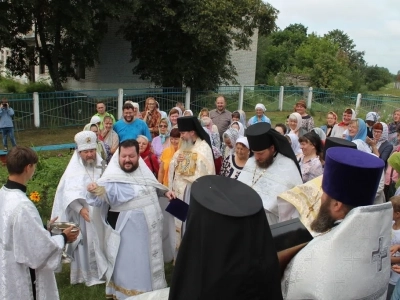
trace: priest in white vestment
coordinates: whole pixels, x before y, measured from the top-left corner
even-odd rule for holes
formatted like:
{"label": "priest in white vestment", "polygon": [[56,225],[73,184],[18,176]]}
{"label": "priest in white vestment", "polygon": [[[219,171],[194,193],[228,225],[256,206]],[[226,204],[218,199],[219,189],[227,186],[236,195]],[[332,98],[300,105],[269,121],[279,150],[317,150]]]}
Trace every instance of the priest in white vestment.
{"label": "priest in white vestment", "polygon": [[9,177],[6,183],[0,190],[0,300],[29,300],[33,299],[40,300],[50,299],[55,300],[59,298],[54,272],[59,267],[63,250],[65,243],[74,241],[77,237],[79,232],[71,233],[72,227],[64,230],[62,235],[51,236],[50,232],[45,229],[39,214],[34,204],[26,196],[27,184],[35,172],[38,156],[33,150],[27,147],[16,146],[11,149],[7,156],[7,168],[9,172]]}
{"label": "priest in white vestment", "polygon": [[279,216],[277,198],[279,194],[296,186],[303,183],[299,166],[294,153],[287,139],[276,131],[267,123],[257,123],[247,128],[246,133],[250,148],[253,152],[254,156],[248,159],[238,178],[238,180],[252,187],[260,196],[262,200],[269,224],[272,225],[278,223]]}
{"label": "priest in white vestment", "polygon": [[[391,240],[391,228],[393,212],[391,203],[373,205],[374,200],[384,166],[384,162],[378,158],[354,149],[337,147],[328,149],[326,153],[324,175],[323,174],[321,205],[317,218],[311,223],[311,229],[315,232],[322,233],[305,246],[290,262],[286,268],[281,282],[283,298],[288,300],[307,299],[335,300],[340,299],[386,299],[386,293],[390,275],[390,256],[389,251]],[[369,174],[360,180],[360,174]]]}
{"label": "priest in white vestment", "polygon": [[97,265],[95,258],[95,251],[92,238],[93,232],[89,217],[89,212],[90,208],[86,201],[86,189],[88,184],[97,180],[101,176],[102,168],[102,158],[96,153],[97,145],[97,138],[95,133],[90,131],[83,131],[75,134],[75,142],[77,147],[58,185],[53,205],[51,217],[59,217],[58,221],[65,222],[73,222],[79,225],[81,230],[81,234],[77,241],[67,247],[66,253],[72,257],[70,278],[71,284],[85,283],[88,286],[104,283],[104,281],[99,281]]}
{"label": "priest in white vestment", "polygon": [[180,148],[175,153],[170,163],[169,170],[169,181],[171,184],[172,189],[177,197],[178,198],[183,200],[184,192],[187,185],[202,176],[209,175],[215,175],[215,168],[211,142],[209,135],[203,128],[197,118],[193,116],[186,116],[177,119],[178,124],[178,128],[181,134],[181,141]]}
{"label": "priest in white vestment", "polygon": [[139,146],[136,140],[126,140],[120,144],[119,150],[115,152],[103,176],[95,183],[88,185],[88,203],[94,207],[91,219],[96,231],[96,254],[100,269],[99,276],[107,280],[106,297],[113,299],[124,299],[131,296],[166,287],[162,243],[163,217],[159,202],[159,196],[164,196],[170,199],[175,196],[167,188],[158,182],[143,160],[139,156]]}

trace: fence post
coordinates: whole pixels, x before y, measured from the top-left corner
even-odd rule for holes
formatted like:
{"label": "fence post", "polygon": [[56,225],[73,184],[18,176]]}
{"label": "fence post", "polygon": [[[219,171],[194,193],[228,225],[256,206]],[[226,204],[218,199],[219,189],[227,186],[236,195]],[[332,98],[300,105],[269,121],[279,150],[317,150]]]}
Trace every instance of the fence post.
{"label": "fence post", "polygon": [[240,88],[239,99],[238,106],[238,110],[242,110],[243,109],[244,95],[244,85],[241,85]]}
{"label": "fence post", "polygon": [[307,109],[311,109],[312,103],[313,92],[313,88],[311,87],[310,86],[307,100]]}
{"label": "fence post", "polygon": [[358,114],[359,106],[360,108],[362,95],[361,93],[358,93],[356,102],[356,106],[355,108],[356,114]]}
{"label": "fence post", "polygon": [[34,126],[38,128],[40,127],[40,113],[39,100],[39,96],[38,92],[34,92],[33,95],[33,106],[34,122]]}
{"label": "fence post", "polygon": [[190,108],[190,103],[191,93],[191,89],[190,87],[186,87],[185,105],[185,109],[189,110]]}
{"label": "fence post", "polygon": [[279,111],[282,111],[283,110],[283,106],[284,92],[284,86],[280,86],[278,101],[278,107]]}
{"label": "fence post", "polygon": [[117,110],[118,120],[122,118],[122,114],[123,100],[123,89],[121,88],[118,89],[118,93]]}

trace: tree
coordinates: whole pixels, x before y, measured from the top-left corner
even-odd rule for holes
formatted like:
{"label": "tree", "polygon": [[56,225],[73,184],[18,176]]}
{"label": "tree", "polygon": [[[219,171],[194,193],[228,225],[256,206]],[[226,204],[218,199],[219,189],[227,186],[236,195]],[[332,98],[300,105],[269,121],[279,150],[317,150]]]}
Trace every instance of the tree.
{"label": "tree", "polygon": [[[93,67],[98,60],[98,54],[101,41],[107,30],[106,19],[116,17],[125,5],[124,0],[104,1],[100,0],[82,1],[44,0],[21,0],[19,1],[8,1],[3,16],[6,20],[4,26],[7,30],[0,31],[0,40],[3,44],[11,49],[11,57],[8,58],[6,67],[15,75],[30,74],[30,65],[36,65],[41,61],[47,66],[55,89],[62,90],[62,83],[69,77],[80,78],[75,70],[79,67]],[[27,38],[30,34],[32,37],[31,44]]]}
{"label": "tree", "polygon": [[251,38],[259,27],[260,32],[265,34],[274,30],[277,12],[270,4],[265,4],[260,0],[172,0],[168,1],[152,0],[139,0],[133,3],[132,16],[127,18],[122,29],[124,36],[132,45],[131,60],[138,63],[133,70],[133,74],[139,74],[141,79],[149,79],[158,85],[180,87],[184,85],[199,89],[209,89],[221,84],[226,84],[230,81],[235,83],[236,70],[232,63],[230,54],[233,49],[248,49],[251,43]]}
{"label": "tree", "polygon": [[369,90],[376,91],[378,90],[389,83],[393,81],[393,76],[389,71],[388,69],[383,67],[379,67],[376,65],[374,66],[368,66],[366,69],[365,73],[366,83]]}

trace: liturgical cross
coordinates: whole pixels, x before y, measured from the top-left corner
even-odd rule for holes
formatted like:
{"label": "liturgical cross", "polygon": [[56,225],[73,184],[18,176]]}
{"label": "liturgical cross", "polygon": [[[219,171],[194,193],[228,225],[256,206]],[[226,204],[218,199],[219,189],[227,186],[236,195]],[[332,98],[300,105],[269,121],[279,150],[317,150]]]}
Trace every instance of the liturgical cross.
{"label": "liturgical cross", "polygon": [[96,166],[95,168],[101,169],[102,170],[101,173],[100,177],[103,175],[104,171],[105,170],[107,166],[107,162],[104,160],[101,161],[101,166]]}
{"label": "liturgical cross", "polygon": [[388,257],[388,246],[387,246],[383,248],[383,237],[380,237],[379,240],[379,248],[375,251],[372,252],[372,262],[377,262],[377,270],[379,273],[382,269],[382,259]]}

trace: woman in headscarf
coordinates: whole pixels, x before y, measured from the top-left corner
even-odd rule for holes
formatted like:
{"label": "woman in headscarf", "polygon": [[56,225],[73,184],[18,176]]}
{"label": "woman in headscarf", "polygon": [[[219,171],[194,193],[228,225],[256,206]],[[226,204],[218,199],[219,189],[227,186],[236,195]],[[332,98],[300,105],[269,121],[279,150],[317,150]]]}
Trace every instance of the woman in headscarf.
{"label": "woman in headscarf", "polygon": [[336,125],[337,121],[337,115],[335,112],[331,111],[330,110],[327,114],[326,119],[326,125],[322,125],[320,128],[324,131],[327,137],[330,137],[332,132],[333,127]]}
{"label": "woman in headscarf", "polygon": [[249,126],[261,122],[266,122],[271,124],[271,122],[270,120],[265,114],[266,109],[264,105],[260,103],[258,103],[255,107],[255,116],[254,116],[249,120],[248,125]]}
{"label": "woman in headscarf", "polygon": [[351,120],[355,120],[356,118],[356,114],[354,110],[350,108],[347,108],[343,113],[342,120],[343,121],[335,125],[331,132],[330,136],[332,137],[345,138],[347,137],[347,133],[346,135],[345,132],[348,128],[348,126]]}
{"label": "woman in headscarf", "polygon": [[154,138],[153,137],[152,144],[153,152],[157,157],[157,158],[160,162],[161,153],[162,155],[163,150],[169,146],[169,142],[170,130],[168,119],[164,118],[162,119],[161,119],[158,125],[159,135]]}
{"label": "woman in headscarf", "polygon": [[220,150],[221,148],[221,142],[219,132],[217,126],[213,124],[213,123],[210,117],[205,116],[201,118],[201,123],[203,127],[207,129],[206,131],[209,133],[212,145],[213,146]]}
{"label": "woman in headscarf", "polygon": [[296,104],[294,108],[295,112],[299,113],[301,115],[302,119],[302,123],[301,127],[305,129],[308,133],[309,132],[314,128],[314,122],[313,117],[308,114],[306,110],[307,109],[306,102],[303,100],[299,100]]}
{"label": "woman in headscarf", "polygon": [[235,129],[238,130],[239,134],[239,136],[244,136],[245,134],[245,127],[244,129],[243,124],[237,121],[233,121],[230,126],[230,127]]}
{"label": "woman in headscarf", "polygon": [[160,160],[160,166],[158,176],[158,181],[164,185],[168,187],[169,187],[168,176],[169,170],[169,166],[174,154],[178,149],[179,147],[180,137],[180,133],[178,129],[179,128],[174,128],[170,131],[169,140],[169,146],[164,149],[161,155]]}
{"label": "woman in headscarf", "polygon": [[142,112],[143,119],[146,123],[148,127],[152,137],[153,138],[157,136],[159,132],[157,126],[159,123],[161,119],[161,115],[159,111],[157,110],[156,103],[155,99],[152,97],[148,97],[145,102],[145,108],[144,112]]}
{"label": "woman in headscarf", "polygon": [[241,123],[245,129],[247,128],[246,115],[244,111],[242,110],[237,110],[233,112],[231,116],[232,120],[232,122],[237,121]]}
{"label": "woman in headscarf", "polygon": [[221,151],[221,145],[219,133],[215,133],[210,131],[207,127],[203,126],[203,129],[209,134],[211,142],[211,147],[213,152],[215,169],[216,170],[216,174],[219,174],[222,164],[223,159]]}
{"label": "woman in headscarf", "polygon": [[177,126],[177,119],[180,117],[182,117],[182,112],[180,108],[179,107],[175,107],[171,109],[168,115],[169,123],[170,123],[170,127],[173,128]]}
{"label": "woman in headscarf", "polygon": [[140,157],[144,160],[148,168],[149,168],[156,178],[158,178],[159,167],[159,163],[157,157],[151,151],[151,144],[146,136],[140,135],[138,135],[137,139],[136,139],[139,145],[139,153]]}
{"label": "woman in headscarf", "polygon": [[386,123],[380,122],[373,124],[372,130],[373,136],[373,140],[368,137],[366,138],[366,142],[370,147],[373,153],[378,156],[385,162],[385,167],[387,164],[387,160],[389,157],[393,150],[393,145],[388,142],[388,127]]}
{"label": "woman in headscarf", "polygon": [[230,155],[224,159],[221,170],[219,174],[222,176],[237,179],[241,172],[249,157],[250,153],[249,145],[246,137],[242,137],[237,138],[236,144],[236,148],[235,153]]}
{"label": "woman in headscarf", "polygon": [[377,123],[379,119],[379,115],[375,112],[368,112],[366,116],[365,122],[367,126],[367,137],[373,139],[373,126]]}
{"label": "woman in headscarf", "polygon": [[94,123],[90,123],[86,125],[85,124],[84,131],[91,131],[95,133],[97,138],[97,143],[96,152],[100,155],[103,160],[106,160],[107,158],[107,154],[110,150],[109,146],[104,144],[99,138],[99,136],[100,130],[98,125]]}
{"label": "woman in headscarf", "polygon": [[[395,152],[389,157],[388,162],[389,166],[398,174],[400,174],[400,152]],[[398,178],[395,185],[396,190],[395,195],[400,195],[400,188],[399,190],[400,185],[400,181]]]}
{"label": "woman in headscarf", "polygon": [[388,140],[393,146],[397,146],[398,142],[397,135],[397,129],[399,129],[400,127],[400,109],[395,109],[393,113],[393,122],[389,123],[388,126],[388,131],[389,137],[388,135]]}
{"label": "woman in headscarf", "polygon": [[111,116],[105,116],[103,120],[103,130],[100,130],[100,134],[98,136],[99,140],[101,140],[104,144],[107,151],[107,159],[106,157],[107,164],[111,159],[111,158],[114,153],[118,148],[119,144],[119,139],[118,135],[113,129],[113,120]]}
{"label": "woman in headscarf", "polygon": [[323,174],[323,170],[322,165],[320,158],[322,151],[322,145],[321,140],[317,134],[313,131],[306,134],[299,138],[300,146],[303,152],[299,159],[299,163],[302,175],[303,182],[305,183]]}
{"label": "woman in headscarf", "polygon": [[296,135],[292,133],[293,134],[287,134],[285,135],[287,138],[290,144],[293,151],[297,158],[299,158],[302,153],[303,153],[300,147],[299,139]]}
{"label": "woman in headscarf", "polygon": [[192,110],[188,109],[189,110],[185,110],[183,114],[183,116],[193,116],[193,114]]}
{"label": "woman in headscarf", "polygon": [[312,132],[314,132],[320,137],[322,144],[323,147],[325,145],[326,135],[324,131],[320,128],[317,127],[312,129]]}
{"label": "woman in headscarf", "polygon": [[232,128],[228,128],[223,134],[223,140],[222,153],[224,158],[225,158],[235,152],[235,148],[236,142],[239,137],[239,133],[236,129]]}
{"label": "woman in headscarf", "polygon": [[358,150],[368,153],[372,152],[370,148],[366,142],[367,132],[367,128],[365,122],[360,118],[358,118],[354,120],[351,120],[348,126],[348,135],[346,139],[356,144]]}
{"label": "woman in headscarf", "polygon": [[288,133],[297,135],[299,137],[303,136],[303,135],[308,132],[303,128],[301,127],[302,125],[302,118],[300,114],[296,112],[290,114],[288,120],[289,129],[290,129]]}

